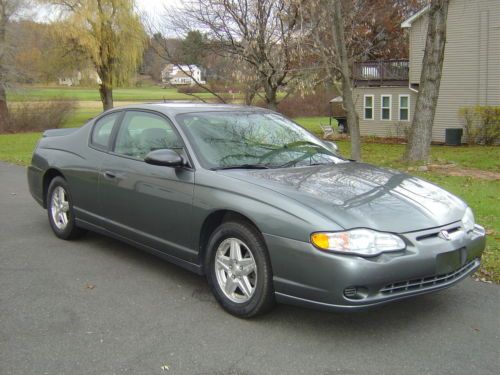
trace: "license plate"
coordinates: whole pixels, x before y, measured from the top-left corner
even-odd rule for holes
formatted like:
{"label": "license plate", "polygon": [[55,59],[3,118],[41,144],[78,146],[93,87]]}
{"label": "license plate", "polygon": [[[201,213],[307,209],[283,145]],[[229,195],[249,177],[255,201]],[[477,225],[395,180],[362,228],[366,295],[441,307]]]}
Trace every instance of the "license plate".
{"label": "license plate", "polygon": [[450,273],[455,271],[464,265],[465,265],[467,257],[467,253],[465,248],[460,249],[444,253],[438,254],[436,258],[436,274],[440,275]]}

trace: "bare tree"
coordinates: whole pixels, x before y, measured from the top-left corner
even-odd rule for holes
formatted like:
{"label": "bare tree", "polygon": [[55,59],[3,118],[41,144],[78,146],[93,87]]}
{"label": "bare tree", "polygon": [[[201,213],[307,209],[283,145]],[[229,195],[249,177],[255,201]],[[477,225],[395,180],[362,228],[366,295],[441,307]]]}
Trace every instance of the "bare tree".
{"label": "bare tree", "polygon": [[293,69],[298,58],[297,49],[300,42],[300,34],[297,33],[300,7],[304,2],[303,0],[255,0],[251,1],[243,0],[187,0],[177,14],[169,19],[177,29],[186,31],[192,29],[198,29],[206,33],[210,42],[207,47],[218,53],[230,55],[237,61],[241,61],[248,66],[257,77],[264,92],[264,98],[267,106],[272,109],[276,109],[279,100],[277,95],[278,91],[287,87],[297,76]]}
{"label": "bare tree", "polygon": [[406,150],[405,159],[410,162],[427,161],[429,156],[430,146],[432,138],[432,130],[439,92],[446,41],[446,24],[449,4],[449,0],[431,0],[428,12],[428,27],[419,88],[413,121],[410,129],[408,145]]}
{"label": "bare tree", "polygon": [[10,44],[7,38],[7,30],[10,23],[15,16],[26,6],[27,2],[23,0],[0,0],[0,125],[8,118],[8,112],[6,90],[12,67],[12,64],[10,60]]}
{"label": "bare tree", "polygon": [[344,33],[344,25],[340,0],[329,1],[329,13],[333,15],[332,30],[335,52],[335,58],[337,66],[341,76],[343,101],[347,114],[347,121],[349,132],[351,139],[351,158],[357,160],[361,160],[361,141],[359,125],[359,118],[356,111],[352,92],[353,88],[351,78],[351,72],[349,66],[349,57],[347,52],[346,41]]}
{"label": "bare tree", "polygon": [[307,38],[306,53],[316,58],[314,63],[307,66],[312,68],[311,75],[326,75],[343,97],[343,105],[347,113],[349,130],[351,137],[351,157],[357,160],[361,159],[361,140],[359,128],[359,120],[353,96],[353,85],[351,67],[353,62],[384,58],[407,57],[407,50],[400,46],[405,44],[405,37],[400,27],[400,23],[420,6],[424,0],[308,0],[301,12],[301,22],[302,32]]}
{"label": "bare tree", "polygon": [[311,0],[302,14],[303,18],[304,26],[309,32],[309,39],[311,44],[309,49],[319,56],[321,66],[342,95],[343,99],[343,104],[347,113],[347,121],[351,139],[351,158],[357,160],[361,160],[361,140],[359,128],[359,118],[355,108],[354,100],[353,96],[350,66],[354,52],[348,50],[345,31],[345,18],[343,14],[342,4],[340,0]]}

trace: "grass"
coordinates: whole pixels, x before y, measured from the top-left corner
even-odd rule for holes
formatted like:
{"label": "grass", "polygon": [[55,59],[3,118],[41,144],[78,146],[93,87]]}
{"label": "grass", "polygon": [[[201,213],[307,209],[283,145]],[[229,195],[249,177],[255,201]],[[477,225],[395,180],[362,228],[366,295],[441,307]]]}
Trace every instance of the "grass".
{"label": "grass", "polygon": [[[329,117],[298,117],[293,119],[297,123],[307,129],[311,132],[322,136],[323,132],[321,128],[320,125],[328,125],[329,123]],[[336,120],[331,120],[335,122],[331,124],[334,126],[336,125]]]}
{"label": "grass", "polygon": [[0,160],[6,161],[10,163],[22,165],[28,165],[31,161],[31,156],[37,142],[41,136],[41,132],[35,132],[33,133],[3,134],[0,134]]}
{"label": "grass", "polygon": [[[451,163],[464,168],[472,168],[491,171],[500,171],[500,148],[495,146],[464,146],[456,147],[437,145],[431,147],[431,163],[442,164],[447,164]],[[362,146],[362,155],[364,161],[382,166],[402,169],[407,166],[400,160],[405,150],[405,145],[399,144],[364,143]],[[337,141],[342,154],[348,156],[350,153],[350,142],[346,141]]]}
{"label": "grass", "polygon": [[415,172],[421,177],[435,183],[458,196],[468,203],[475,213],[476,222],[484,226],[487,233],[487,246],[483,256],[481,274],[494,281],[500,284],[500,180],[483,180],[467,177],[446,176],[428,172],[421,173]]}
{"label": "grass", "polygon": [[[464,146],[456,147],[436,145],[431,146],[431,163],[443,164],[452,163],[464,168],[472,168],[491,171],[500,171],[500,147],[494,146]],[[404,169],[406,165],[400,161],[405,149],[405,145],[401,144],[389,144],[364,142],[362,146],[362,152],[363,160],[370,163],[386,167]],[[318,135],[323,135],[319,124],[328,124],[329,117],[298,117],[293,120],[310,131]],[[342,154],[346,156],[350,155],[350,142],[342,140],[336,141]]]}
{"label": "grass", "polygon": [[[446,176],[436,172],[411,172],[439,185],[465,200],[474,210],[477,222],[485,226],[488,234],[487,248],[484,255],[481,274],[496,282],[500,283],[500,180],[493,180],[474,179],[468,176],[458,177]],[[500,171],[500,148],[479,146],[469,147],[456,147],[432,146],[432,160],[439,163],[454,163],[461,167],[495,171]],[[42,133],[34,133],[8,134],[0,135],[0,159],[15,164],[26,165],[30,163],[32,152]],[[374,164],[399,169],[408,169],[400,160],[404,150],[404,145],[368,143],[363,143],[362,150],[364,161]],[[88,120],[101,112],[99,105],[91,104],[82,104],[65,123],[64,127],[75,127],[80,126]],[[303,117],[294,119],[298,123],[316,134],[322,134],[319,124],[328,124],[328,117]],[[350,151],[350,143],[340,139],[337,143],[342,154],[348,156]],[[80,90],[87,95],[85,90]]]}

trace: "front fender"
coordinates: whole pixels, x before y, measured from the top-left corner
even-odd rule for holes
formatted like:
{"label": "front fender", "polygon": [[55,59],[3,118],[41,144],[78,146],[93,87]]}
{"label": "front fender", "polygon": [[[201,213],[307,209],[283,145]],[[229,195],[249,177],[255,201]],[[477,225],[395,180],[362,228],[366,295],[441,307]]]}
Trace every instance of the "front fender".
{"label": "front fender", "polygon": [[320,230],[341,230],[342,228],[327,218],[296,201],[269,189],[242,181],[211,171],[196,171],[193,206],[194,214],[194,228],[199,232],[205,219],[213,212],[219,210],[234,211],[246,217],[257,226],[262,233],[308,242],[311,233]]}

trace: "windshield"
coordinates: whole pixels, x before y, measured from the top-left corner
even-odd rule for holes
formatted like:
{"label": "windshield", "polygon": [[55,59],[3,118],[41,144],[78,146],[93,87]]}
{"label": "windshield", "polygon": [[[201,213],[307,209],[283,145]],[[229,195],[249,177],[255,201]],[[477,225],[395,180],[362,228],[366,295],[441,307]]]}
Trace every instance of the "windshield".
{"label": "windshield", "polygon": [[207,112],[203,113],[190,113],[177,116],[177,120],[187,134],[203,166],[212,169],[235,168],[270,168],[304,166],[344,162],[342,158],[311,134],[296,124],[277,114],[260,112]]}

